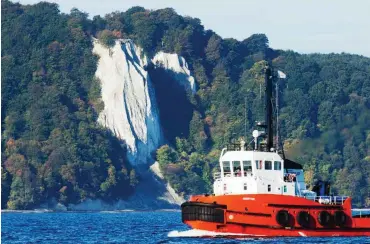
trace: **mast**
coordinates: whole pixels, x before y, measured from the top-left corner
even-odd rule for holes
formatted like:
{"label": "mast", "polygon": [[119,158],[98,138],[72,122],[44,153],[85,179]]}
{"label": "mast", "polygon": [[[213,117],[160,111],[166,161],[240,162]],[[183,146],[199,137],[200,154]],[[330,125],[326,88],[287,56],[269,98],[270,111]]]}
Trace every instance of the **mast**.
{"label": "mast", "polygon": [[265,71],[265,110],[266,114],[265,116],[267,140],[266,147],[266,149],[269,153],[272,147],[273,149],[273,126],[272,105],[272,100],[271,102],[272,94],[272,85],[273,81],[272,70],[269,66],[266,66]]}

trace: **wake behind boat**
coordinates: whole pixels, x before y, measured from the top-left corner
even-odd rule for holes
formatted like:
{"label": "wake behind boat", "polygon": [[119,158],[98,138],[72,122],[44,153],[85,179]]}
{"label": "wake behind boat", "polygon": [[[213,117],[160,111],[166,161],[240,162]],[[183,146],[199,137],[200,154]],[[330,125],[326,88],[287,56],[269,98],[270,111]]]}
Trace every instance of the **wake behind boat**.
{"label": "wake behind boat", "polygon": [[266,118],[265,123],[256,123],[261,130],[253,130],[254,143],[253,148],[248,148],[244,140],[230,145],[222,150],[219,161],[220,169],[214,176],[213,194],[191,196],[189,200],[182,204],[182,221],[194,229],[224,233],[229,233],[259,236],[370,236],[370,213],[360,209],[355,216],[352,212],[351,198],[347,196],[336,196],[330,195],[330,183],[323,181],[317,181],[312,190],[308,190],[304,180],[304,173],[301,165],[286,158],[283,151],[277,150],[279,143],[274,146],[273,137],[274,131],[272,107],[272,101],[274,78],[274,73],[270,67],[265,67],[265,89]]}

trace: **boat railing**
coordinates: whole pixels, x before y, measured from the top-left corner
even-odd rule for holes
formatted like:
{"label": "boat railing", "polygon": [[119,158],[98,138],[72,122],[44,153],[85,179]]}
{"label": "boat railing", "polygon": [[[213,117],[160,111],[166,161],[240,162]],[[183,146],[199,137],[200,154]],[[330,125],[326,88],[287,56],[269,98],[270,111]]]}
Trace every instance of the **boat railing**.
{"label": "boat railing", "polygon": [[352,217],[357,218],[370,218],[370,209],[352,209]]}
{"label": "boat railing", "polygon": [[343,205],[344,201],[349,197],[347,196],[305,196],[306,199],[312,200],[318,202],[322,204],[335,205]]}
{"label": "boat railing", "polygon": [[227,152],[227,148],[223,148],[221,152],[221,156],[222,156]]}

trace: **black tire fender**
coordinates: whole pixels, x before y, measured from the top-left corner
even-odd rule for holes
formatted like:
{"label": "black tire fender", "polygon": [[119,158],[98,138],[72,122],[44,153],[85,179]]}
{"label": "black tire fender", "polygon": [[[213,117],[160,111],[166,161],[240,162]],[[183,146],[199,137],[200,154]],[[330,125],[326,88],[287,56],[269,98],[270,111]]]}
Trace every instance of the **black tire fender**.
{"label": "black tire fender", "polygon": [[279,210],[276,215],[276,220],[278,224],[284,227],[286,227],[290,225],[290,215],[288,211],[286,210]]}
{"label": "black tire fender", "polygon": [[333,221],[333,217],[332,216],[329,212],[324,210],[325,211],[321,211],[318,216],[318,221],[321,226],[326,227],[332,225]]}
{"label": "black tire fender", "polygon": [[342,227],[346,225],[347,218],[346,214],[342,211],[338,211],[340,210],[336,211],[335,210],[334,217],[334,222],[336,226]]}
{"label": "black tire fender", "polygon": [[297,215],[297,221],[299,225],[305,228],[308,228],[310,225],[310,216],[309,212],[305,211],[300,211]]}

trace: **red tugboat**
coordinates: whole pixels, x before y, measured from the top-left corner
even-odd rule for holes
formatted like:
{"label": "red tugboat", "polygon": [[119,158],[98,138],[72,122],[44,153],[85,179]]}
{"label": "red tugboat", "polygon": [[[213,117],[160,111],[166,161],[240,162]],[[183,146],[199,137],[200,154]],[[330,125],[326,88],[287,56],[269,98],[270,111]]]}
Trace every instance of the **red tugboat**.
{"label": "red tugboat", "polygon": [[283,152],[281,153],[273,147],[273,125],[272,102],[274,73],[270,67],[266,67],[265,74],[266,123],[257,123],[263,130],[253,130],[254,143],[253,148],[248,150],[243,140],[222,150],[219,161],[220,165],[220,172],[215,173],[214,191],[212,195],[199,195],[191,196],[189,200],[182,204],[182,221],[194,229],[239,235],[262,236],[270,237],[277,236],[370,236],[370,213],[364,210],[357,215],[353,214],[350,196],[330,196],[330,183],[321,181],[317,182],[311,190],[306,189],[302,165],[285,158]]}

